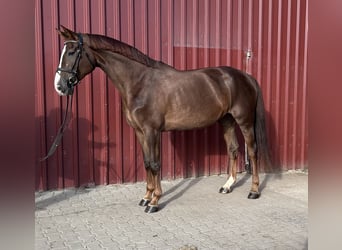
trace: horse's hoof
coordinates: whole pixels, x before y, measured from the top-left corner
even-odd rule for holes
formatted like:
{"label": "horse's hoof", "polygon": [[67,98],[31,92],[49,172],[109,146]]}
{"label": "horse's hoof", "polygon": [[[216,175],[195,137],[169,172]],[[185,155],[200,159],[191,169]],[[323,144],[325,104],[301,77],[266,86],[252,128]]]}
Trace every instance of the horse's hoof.
{"label": "horse's hoof", "polygon": [[144,199],[143,199],[139,202],[139,206],[147,206],[150,202],[150,200]]}
{"label": "horse's hoof", "polygon": [[248,199],[258,199],[260,197],[260,193],[258,192],[253,192],[251,191],[248,196]]}
{"label": "horse's hoof", "polygon": [[228,188],[226,187],[222,187],[219,189],[219,193],[226,194],[231,192],[232,191]]}
{"label": "horse's hoof", "polygon": [[145,208],[145,212],[148,213],[154,213],[158,211],[158,206],[156,205],[149,205]]}

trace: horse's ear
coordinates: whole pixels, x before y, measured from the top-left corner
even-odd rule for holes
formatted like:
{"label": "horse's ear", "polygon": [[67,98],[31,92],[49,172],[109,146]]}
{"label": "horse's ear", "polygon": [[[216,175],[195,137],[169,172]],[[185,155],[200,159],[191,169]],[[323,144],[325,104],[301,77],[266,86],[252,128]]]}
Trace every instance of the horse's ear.
{"label": "horse's ear", "polygon": [[58,29],[57,27],[57,32],[66,40],[76,40],[77,36],[74,32],[62,25],[59,26],[63,29]]}

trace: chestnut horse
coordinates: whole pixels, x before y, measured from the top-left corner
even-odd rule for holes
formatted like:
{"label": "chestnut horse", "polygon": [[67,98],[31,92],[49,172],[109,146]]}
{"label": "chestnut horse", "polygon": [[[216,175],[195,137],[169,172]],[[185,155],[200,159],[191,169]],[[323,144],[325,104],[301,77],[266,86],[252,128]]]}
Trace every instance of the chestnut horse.
{"label": "chestnut horse", "polygon": [[76,33],[62,26],[58,33],[64,38],[64,46],[55,77],[55,88],[59,95],[71,95],[78,82],[97,67],[104,71],[116,87],[122,98],[123,112],[126,116],[128,124],[134,128],[137,137],[142,147],[147,179],[146,193],[139,205],[146,206],[145,212],[150,213],[158,211],[158,202],[162,194],[160,171],[160,136],[162,131],[179,130],[187,130],[205,127],[218,121],[222,125],[229,158],[229,176],[226,183],[219,189],[219,193],[228,193],[232,191],[232,186],[236,181],[237,155],[239,146],[235,133],[235,125],[238,124],[242,132],[247,148],[252,167],[252,186],[247,198],[253,199],[260,198],[258,167],[261,159],[268,159],[268,152],[265,127],[264,105],[261,90],[256,80],[251,76],[239,70],[229,67],[216,67],[185,71],[180,71],[161,62],[153,60],[138,50],[124,43],[106,36]]}

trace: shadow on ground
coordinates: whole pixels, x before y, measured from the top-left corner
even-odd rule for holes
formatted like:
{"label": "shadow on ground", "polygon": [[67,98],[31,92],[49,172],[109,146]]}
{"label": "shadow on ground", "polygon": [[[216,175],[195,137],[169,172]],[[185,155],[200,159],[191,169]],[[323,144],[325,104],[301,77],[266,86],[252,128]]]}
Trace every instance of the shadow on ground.
{"label": "shadow on ground", "polygon": [[159,209],[161,210],[165,207],[170,203],[178,199],[186,192],[192,187],[202,180],[202,178],[197,178],[193,179],[184,179],[176,185],[171,188],[164,193],[163,195],[164,197],[168,195],[169,194],[176,193],[173,195],[165,201],[159,204]]}
{"label": "shadow on ground", "polygon": [[[38,211],[47,209],[47,207],[54,204],[78,195],[83,194],[90,192],[91,191],[84,188],[78,188],[76,189],[68,189],[60,191],[51,192],[51,191],[39,193],[37,191],[36,196],[36,200],[35,204],[36,208]],[[45,196],[47,197],[45,199],[44,195]],[[57,194],[54,193],[56,192]]]}

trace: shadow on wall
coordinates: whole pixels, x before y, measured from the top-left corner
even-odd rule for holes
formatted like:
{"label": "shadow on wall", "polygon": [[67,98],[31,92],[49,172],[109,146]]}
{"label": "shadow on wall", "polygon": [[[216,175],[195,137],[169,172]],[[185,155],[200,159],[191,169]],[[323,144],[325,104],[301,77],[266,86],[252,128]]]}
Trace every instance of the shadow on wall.
{"label": "shadow on wall", "polygon": [[36,121],[37,137],[39,138],[36,143],[36,173],[35,190],[51,190],[70,187],[90,187],[96,185],[96,179],[108,170],[108,161],[101,160],[100,153],[96,153],[117,146],[113,143],[110,143],[94,141],[94,133],[99,129],[90,121],[83,118],[75,118],[76,114],[70,113],[71,118],[59,146],[53,155],[45,161],[41,162],[39,161],[49,150],[57,134],[58,129],[61,124],[61,111],[64,116],[65,109],[61,110],[56,108],[50,111],[47,117],[37,117]]}
{"label": "shadow on wall", "polygon": [[280,150],[279,139],[273,118],[271,114],[271,113],[266,111],[265,113],[266,119],[266,130],[268,131],[267,136],[268,134],[268,142],[269,152],[271,163],[270,167],[265,169],[266,168],[260,169],[264,172],[269,173],[278,173],[282,171],[280,160]]}
{"label": "shadow on wall", "polygon": [[[228,158],[226,146],[223,136],[223,131],[221,127],[218,123],[217,123],[205,128],[186,131],[175,131],[173,136],[171,138],[171,143],[175,151],[176,164],[175,169],[183,173],[183,177],[195,177],[216,174],[220,174],[227,173],[228,169]],[[237,128],[237,135],[240,146],[239,149],[238,163],[240,171],[244,171],[244,148],[243,139],[240,130]]]}

